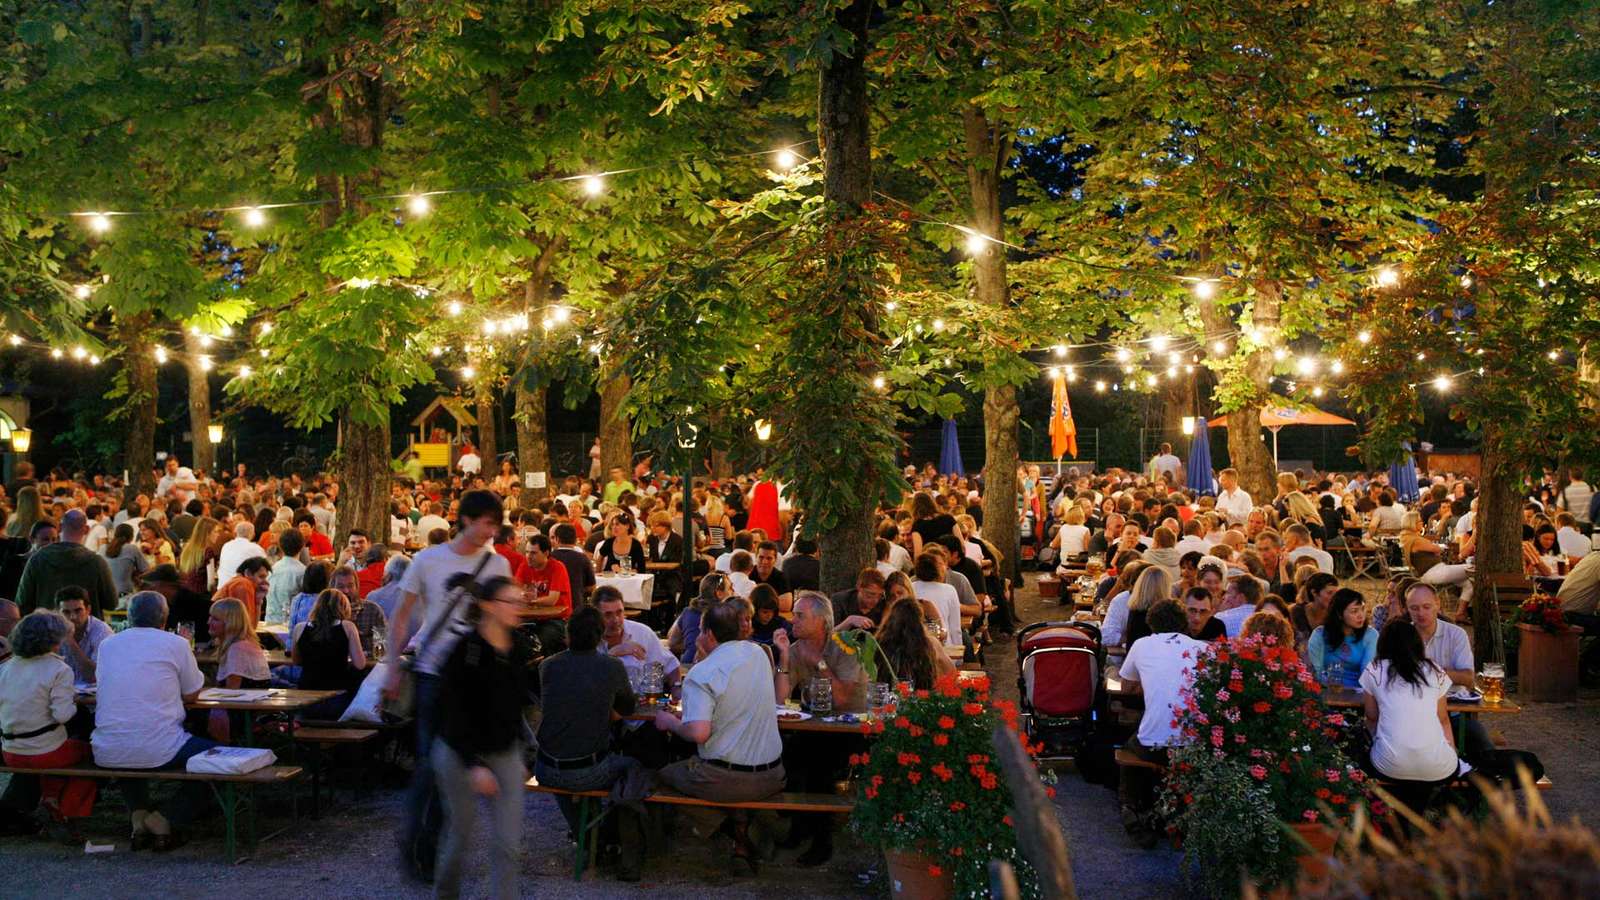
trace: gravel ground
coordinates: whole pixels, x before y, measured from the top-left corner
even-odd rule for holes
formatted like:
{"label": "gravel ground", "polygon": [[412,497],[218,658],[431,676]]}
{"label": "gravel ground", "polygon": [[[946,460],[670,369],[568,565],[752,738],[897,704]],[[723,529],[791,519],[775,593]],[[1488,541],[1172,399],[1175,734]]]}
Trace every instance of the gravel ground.
{"label": "gravel ground", "polygon": [[[404,881],[394,864],[392,837],[399,806],[399,784],[388,784],[360,801],[341,792],[334,811],[313,822],[303,814],[298,824],[265,842],[253,857],[232,868],[223,861],[220,818],[211,820],[189,845],[167,856],[119,851],[98,856],[36,840],[0,840],[5,897],[99,897],[257,895],[409,898],[428,896],[427,889]],[[876,854],[842,837],[834,862],[818,870],[793,865],[794,852],[784,852],[756,876],[733,871],[726,865],[727,845],[684,840],[667,856],[646,865],[647,879],[638,885],[619,884],[607,871],[588,874],[580,884],[570,880],[571,847],[553,798],[536,794],[528,797],[520,884],[525,897],[615,897],[640,895],[701,900],[708,890],[733,898],[886,896]],[[1067,764],[1060,766],[1056,805],[1068,840],[1080,895],[1085,898],[1167,898],[1188,893],[1177,852],[1166,849],[1142,851],[1123,835],[1112,790],[1087,783]],[[1522,715],[1495,717],[1488,725],[1509,746],[1539,753],[1557,787],[1543,796],[1555,817],[1593,820],[1600,795],[1600,730],[1596,727],[1600,690],[1587,689],[1579,703],[1530,705]],[[1015,696],[1014,645],[1004,636],[988,651],[987,662],[1001,696]],[[106,842],[126,832],[121,799],[109,791],[86,832]],[[1021,617],[1029,622],[1058,616],[1060,607],[1040,601],[1030,582],[1019,598]],[[466,895],[482,895],[488,862],[480,851],[469,864]],[[287,817],[269,808],[263,831],[288,825]]]}

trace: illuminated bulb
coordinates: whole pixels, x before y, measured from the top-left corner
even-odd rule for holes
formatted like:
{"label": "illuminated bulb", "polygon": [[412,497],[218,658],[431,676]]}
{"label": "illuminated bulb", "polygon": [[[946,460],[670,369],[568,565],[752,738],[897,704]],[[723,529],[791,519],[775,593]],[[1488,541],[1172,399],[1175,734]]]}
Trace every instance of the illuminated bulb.
{"label": "illuminated bulb", "polygon": [[886,388],[887,383],[885,377],[879,376],[874,378],[873,383],[874,388],[881,391]]}
{"label": "illuminated bulb", "polygon": [[201,336],[201,329],[197,326],[190,326],[189,333],[194,336]]}
{"label": "illuminated bulb", "polygon": [[60,359],[64,356],[63,351],[59,348],[52,348],[50,355],[54,359]]}
{"label": "illuminated bulb", "polygon": [[1151,337],[1149,342],[1152,350],[1157,353],[1164,352],[1168,345],[1169,339],[1165,336],[1157,336]]}
{"label": "illuminated bulb", "polygon": [[77,299],[82,300],[86,300],[91,296],[92,288],[86,284],[79,284],[74,289],[74,294]]}
{"label": "illuminated bulb", "polygon": [[1219,340],[1212,343],[1212,349],[1215,354],[1220,356],[1226,354],[1227,350],[1227,345],[1225,341]]}
{"label": "illuminated bulb", "polygon": [[591,197],[598,196],[603,192],[605,187],[603,178],[598,175],[587,175],[582,180],[583,190]]}
{"label": "illuminated bulb", "polygon": [[1067,356],[1068,350],[1066,346],[1062,344],[1058,344],[1053,347],[1053,354],[1058,358],[1064,358]]}
{"label": "illuminated bulb", "polygon": [[254,228],[262,227],[266,222],[266,215],[262,209],[256,207],[252,207],[245,210],[243,216],[244,223],[249,227]]}
{"label": "illuminated bulb", "polygon": [[1131,351],[1125,348],[1118,348],[1115,353],[1116,361],[1125,363],[1129,361],[1132,356]]}
{"label": "illuminated bulb", "polygon": [[786,171],[794,167],[798,161],[797,155],[790,149],[785,148],[780,150],[775,154],[774,161],[777,169],[781,171]]}
{"label": "illuminated bulb", "polygon": [[1537,279],[1538,288],[1544,289],[1547,285],[1546,278],[1545,280],[1542,276]]}
{"label": "illuminated bulb", "polygon": [[88,356],[88,352],[83,346],[75,346],[72,351],[72,355],[74,359],[81,360]]}
{"label": "illuminated bulb", "polygon": [[1194,366],[1184,366],[1183,368],[1184,374],[1189,375],[1194,375]]}
{"label": "illuminated bulb", "polygon": [[374,283],[373,279],[363,278],[353,278],[348,281],[348,286],[358,289],[365,289],[371,287]]}
{"label": "illuminated bulb", "polygon": [[252,368],[248,365],[241,365],[239,371],[239,376],[245,378],[249,377],[252,373]]}
{"label": "illuminated bulb", "polygon": [[1376,278],[1377,285],[1384,287],[1392,287],[1399,283],[1399,274],[1394,268],[1386,266],[1378,270]]}
{"label": "illuminated bulb", "polygon": [[1296,368],[1298,373],[1304,376],[1308,376],[1314,374],[1316,367],[1316,362],[1314,358],[1309,356],[1304,356],[1298,359]]}
{"label": "illuminated bulb", "polygon": [[158,364],[165,364],[169,358],[167,350],[163,347],[157,346],[154,351],[155,358]]}
{"label": "illuminated bulb", "polygon": [[1173,365],[1168,367],[1166,370],[1166,376],[1168,379],[1172,379],[1176,377],[1178,373],[1177,366]]}
{"label": "illuminated bulb", "polygon": [[1418,361],[1425,361],[1426,357],[1425,352],[1418,352],[1414,358]]}
{"label": "illuminated bulb", "polygon": [[1287,351],[1282,348],[1275,348],[1272,353],[1273,359],[1276,361],[1283,361],[1287,356]]}
{"label": "illuminated bulb", "polygon": [[101,363],[101,358],[97,355],[89,355],[89,364],[92,366],[97,366]]}
{"label": "illuminated bulb", "polygon": [[547,331],[551,330],[555,327],[556,323],[553,318],[546,316],[548,317],[543,318],[541,322],[542,328]]}
{"label": "illuminated bulb", "polygon": [[590,351],[595,355],[600,355],[602,351],[602,345],[599,343],[594,343],[590,345]]}
{"label": "illuminated bulb", "polygon": [[1372,338],[1370,331],[1362,330],[1357,333],[1357,340],[1363,344],[1369,344]]}
{"label": "illuminated bulb", "polygon": [[887,301],[884,308],[886,312],[894,312],[897,308],[898,304],[894,301]]}
{"label": "illuminated bulb", "polygon": [[23,343],[23,339],[19,334],[11,334],[8,339],[12,347],[19,346]]}
{"label": "illuminated bulb", "polygon": [[261,334],[267,334],[271,332],[274,327],[272,321],[263,321],[260,325],[260,330]]}
{"label": "illuminated bulb", "polygon": [[1074,366],[1066,366],[1065,369],[1066,377],[1069,382],[1075,382],[1077,379],[1077,374]]}
{"label": "illuminated bulb", "polygon": [[430,349],[430,356],[435,357],[441,356],[443,352],[442,348],[438,346],[435,346]]}
{"label": "illuminated bulb", "polygon": [[1131,364],[1124,364],[1121,368],[1124,374],[1132,375],[1136,368]]}
{"label": "illuminated bulb", "polygon": [[1547,354],[1547,358],[1552,361],[1559,359],[1560,354],[1559,350],[1551,349]]}
{"label": "illuminated bulb", "polygon": [[1461,287],[1465,289],[1469,289],[1472,287],[1473,281],[1470,275],[1465,274],[1461,276],[1460,281]]}
{"label": "illuminated bulb", "polygon": [[1170,364],[1176,365],[1181,363],[1182,359],[1181,354],[1175,351],[1168,354],[1168,360]]}
{"label": "illuminated bulb", "polygon": [[1146,385],[1150,387],[1154,387],[1157,383],[1157,377],[1153,374],[1148,374],[1146,377]]}
{"label": "illuminated bulb", "polygon": [[209,372],[213,367],[213,361],[209,355],[202,355],[199,359],[199,364],[202,371]]}
{"label": "illuminated bulb", "polygon": [[458,316],[462,311],[462,304],[458,301],[450,301],[447,305],[446,310],[448,315],[453,316]]}
{"label": "illuminated bulb", "polygon": [[934,331],[943,331],[945,327],[945,323],[943,319],[935,318],[931,324]]}
{"label": "illuminated bulb", "polygon": [[1051,379],[1055,379],[1061,377],[1062,373],[1060,369],[1056,367],[1052,367],[1048,370],[1048,374]]}
{"label": "illuminated bulb", "polygon": [[425,216],[431,209],[431,202],[426,195],[418,194],[410,197],[408,201],[408,209],[411,214],[415,216]]}
{"label": "illuminated bulb", "polygon": [[1195,284],[1193,291],[1196,297],[1203,300],[1209,299],[1215,296],[1216,290],[1216,283],[1211,280],[1201,280]]}
{"label": "illuminated bulb", "polygon": [[976,232],[968,232],[966,243],[966,250],[970,255],[977,256],[983,254],[988,249],[989,239],[985,236]]}
{"label": "illuminated bulb", "polygon": [[1343,361],[1335,359],[1330,365],[1330,371],[1335,375],[1339,375],[1343,374],[1345,367]]}
{"label": "illuminated bulb", "polygon": [[220,334],[225,337],[230,337],[232,334],[232,329],[230,325],[225,324],[220,327]]}
{"label": "illuminated bulb", "polygon": [[210,335],[202,334],[199,338],[199,343],[201,347],[208,348],[212,345],[213,339]]}
{"label": "illuminated bulb", "polygon": [[462,378],[469,380],[475,378],[476,374],[475,368],[471,366],[466,366],[461,369]]}
{"label": "illuminated bulb", "polygon": [[261,348],[258,352],[260,357],[264,359],[269,357],[269,350],[266,348]]}
{"label": "illuminated bulb", "polygon": [[485,335],[492,336],[497,332],[498,328],[497,324],[491,320],[486,320],[483,324],[482,328]]}
{"label": "illuminated bulb", "polygon": [[1260,331],[1253,326],[1245,330],[1245,337],[1252,343],[1258,344],[1262,343],[1262,336]]}
{"label": "illuminated bulb", "polygon": [[1434,388],[1442,393],[1448,391],[1452,384],[1451,378],[1447,375],[1441,374],[1433,380],[1433,384]]}
{"label": "illuminated bulb", "polygon": [[557,323],[564,323],[570,319],[571,312],[570,308],[563,306],[556,306],[551,311],[551,316]]}
{"label": "illuminated bulb", "polygon": [[1319,398],[1324,395],[1324,389],[1320,386],[1314,386],[1311,392],[1314,397]]}
{"label": "illuminated bulb", "polygon": [[88,215],[88,226],[93,232],[102,234],[110,230],[112,226],[111,217],[105,213],[96,212]]}
{"label": "illuminated bulb", "polygon": [[1097,380],[1094,384],[1096,392],[1105,392],[1106,388],[1106,382],[1102,380]]}

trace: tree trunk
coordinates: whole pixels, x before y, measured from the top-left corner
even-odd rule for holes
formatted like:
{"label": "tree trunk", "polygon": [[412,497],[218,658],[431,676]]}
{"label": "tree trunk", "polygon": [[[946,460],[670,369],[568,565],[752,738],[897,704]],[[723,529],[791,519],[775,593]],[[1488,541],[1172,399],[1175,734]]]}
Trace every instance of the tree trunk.
{"label": "tree trunk", "polygon": [[153,323],[153,314],[146,312],[118,321],[118,341],[124,348],[124,361],[128,385],[125,403],[128,430],[124,444],[124,464],[129,474],[129,487],[134,494],[141,493],[153,496],[157,483],[154,472],[155,436],[158,392],[157,367],[149,334]]}
{"label": "tree trunk", "polygon": [[[1230,466],[1238,471],[1239,486],[1258,504],[1271,501],[1276,495],[1276,464],[1263,438],[1260,415],[1268,400],[1274,363],[1270,346],[1259,346],[1248,354],[1237,377],[1247,379],[1253,388],[1250,398],[1243,407],[1227,413]],[[1278,336],[1281,287],[1274,282],[1259,284],[1252,316],[1252,326],[1266,338],[1263,343],[1270,345]],[[1209,338],[1233,331],[1232,323],[1226,319],[1220,299],[1213,299],[1201,302],[1199,310]]]}
{"label": "tree trunk", "polygon": [[710,456],[710,476],[720,482],[733,478],[733,466],[726,450],[712,449]]}
{"label": "tree trunk", "polygon": [[600,443],[601,481],[609,480],[611,468],[620,468],[631,479],[633,468],[633,453],[630,422],[623,413],[622,406],[631,385],[630,379],[624,373],[602,370],[601,377]]}
{"label": "tree trunk", "polygon": [[209,374],[203,363],[203,357],[209,357],[209,350],[201,346],[200,338],[185,330],[184,335],[184,366],[188,380],[188,404],[192,449],[191,465],[197,477],[203,472],[215,475],[215,448],[210,441],[209,428],[212,419],[210,395]]}
{"label": "tree trunk", "polygon": [[1503,645],[1495,644],[1495,636],[1499,632],[1498,611],[1487,581],[1489,575],[1522,574],[1522,505],[1519,469],[1498,450],[1499,438],[1496,427],[1491,424],[1485,426],[1482,438],[1483,453],[1482,476],[1474,521],[1475,545],[1475,582],[1472,607],[1474,648],[1478,659],[1496,658],[1503,661]]}
{"label": "tree trunk", "polygon": [[[516,411],[515,416],[520,472],[545,472],[548,488],[554,488],[555,474],[552,470],[548,437],[546,408],[547,404],[547,388],[530,388],[520,383],[516,390]],[[546,492],[534,492],[535,496],[544,496]]]}
{"label": "tree trunk", "polygon": [[497,449],[497,403],[496,388],[491,378],[480,376],[474,386],[475,415],[478,421],[477,441],[479,454],[483,461],[483,471],[498,474]]}
{"label": "tree trunk", "polygon": [[[821,69],[818,96],[818,130],[824,165],[823,196],[834,218],[856,216],[873,195],[867,73],[865,63],[870,51],[869,23],[876,4],[870,0],[856,0],[836,13],[836,26],[854,39],[848,51],[836,50]],[[860,486],[854,508],[842,510],[836,525],[817,535],[821,554],[820,587],[828,593],[851,588],[860,570],[875,564],[873,536],[877,499],[864,487],[874,480],[870,469],[864,461],[853,470],[839,473]],[[862,352],[859,340],[840,335],[840,349],[851,364]],[[780,434],[778,440],[800,440],[799,434]],[[866,296],[858,298],[861,303],[873,302]]]}
{"label": "tree trunk", "polygon": [[[1014,581],[1020,579],[1020,553],[1016,471],[1019,463],[1019,410],[1015,385],[1005,384],[986,388],[984,400],[985,453],[982,532],[985,538],[1006,558],[997,564],[996,573],[1008,572]],[[1005,230],[999,187],[1002,169],[1009,154],[1009,143],[999,127],[990,122],[983,108],[968,104],[962,111],[967,151],[967,173],[972,209],[972,228],[998,242],[1004,242]],[[1006,252],[1002,243],[989,243],[982,252],[973,255],[974,291],[979,302],[1000,310],[1010,305]]]}
{"label": "tree trunk", "polygon": [[339,453],[340,486],[335,547],[344,547],[351,529],[358,528],[364,529],[374,542],[385,542],[389,534],[389,516],[388,509],[391,479],[390,454],[390,419],[386,410],[379,425],[364,424],[343,416],[341,420],[341,447]]}

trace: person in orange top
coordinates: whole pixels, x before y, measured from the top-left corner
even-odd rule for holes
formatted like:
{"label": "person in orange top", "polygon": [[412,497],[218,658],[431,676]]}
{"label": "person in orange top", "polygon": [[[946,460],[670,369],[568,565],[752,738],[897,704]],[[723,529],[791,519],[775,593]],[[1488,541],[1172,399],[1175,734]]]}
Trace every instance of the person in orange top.
{"label": "person in orange top", "polygon": [[529,609],[524,613],[541,622],[537,630],[543,650],[547,656],[565,647],[565,626],[572,613],[572,594],[566,564],[551,557],[551,544],[547,535],[532,535],[529,540],[529,551],[524,564],[515,571],[515,580],[524,586]]}
{"label": "person in orange top", "polygon": [[213,601],[229,598],[239,600],[247,612],[252,628],[260,619],[260,600],[265,594],[271,570],[271,563],[264,557],[252,557],[239,565],[235,576],[224,583],[213,596]]}

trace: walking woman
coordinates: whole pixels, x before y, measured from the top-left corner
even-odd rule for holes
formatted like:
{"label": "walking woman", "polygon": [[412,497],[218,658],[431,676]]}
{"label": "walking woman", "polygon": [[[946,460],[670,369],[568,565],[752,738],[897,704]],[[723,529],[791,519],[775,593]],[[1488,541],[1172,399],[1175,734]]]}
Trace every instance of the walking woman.
{"label": "walking woman", "polygon": [[442,670],[438,732],[432,748],[432,762],[447,822],[436,865],[435,896],[449,900],[459,895],[462,870],[476,818],[476,797],[483,796],[491,806],[491,889],[485,893],[497,898],[516,898],[524,802],[524,707],[528,702],[531,647],[517,628],[524,603],[522,587],[510,578],[492,577],[482,586],[466,617],[474,629],[462,637]]}

